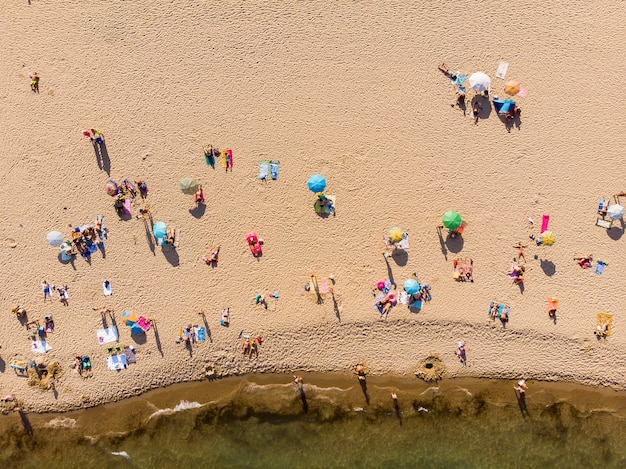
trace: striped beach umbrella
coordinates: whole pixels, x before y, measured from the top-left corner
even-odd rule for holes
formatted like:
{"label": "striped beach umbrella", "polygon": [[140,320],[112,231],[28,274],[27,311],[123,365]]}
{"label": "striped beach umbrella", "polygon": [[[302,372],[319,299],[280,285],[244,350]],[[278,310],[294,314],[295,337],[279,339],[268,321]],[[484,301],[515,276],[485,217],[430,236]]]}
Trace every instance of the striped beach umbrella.
{"label": "striped beach umbrella", "polygon": [[119,188],[117,184],[114,180],[111,179],[107,181],[105,185],[105,189],[107,194],[113,197],[117,195],[119,191]]}

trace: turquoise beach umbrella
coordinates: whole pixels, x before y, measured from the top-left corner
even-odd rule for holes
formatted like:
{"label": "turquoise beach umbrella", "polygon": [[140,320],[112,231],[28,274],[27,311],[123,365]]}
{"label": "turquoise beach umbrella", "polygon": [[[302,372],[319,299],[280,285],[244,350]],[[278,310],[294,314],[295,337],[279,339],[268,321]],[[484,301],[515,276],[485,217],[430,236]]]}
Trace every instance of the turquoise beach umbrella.
{"label": "turquoise beach umbrella", "polygon": [[155,238],[160,239],[164,238],[166,234],[166,225],[163,221],[159,221],[154,224],[153,229],[153,233],[155,237]]}
{"label": "turquoise beach umbrella", "polygon": [[315,193],[323,192],[326,187],[326,181],[324,177],[319,174],[314,174],[308,179],[307,183],[309,190]]}
{"label": "turquoise beach umbrella", "polygon": [[406,292],[411,295],[418,292],[420,287],[419,283],[416,280],[412,279],[407,279],[404,283],[403,287]]}

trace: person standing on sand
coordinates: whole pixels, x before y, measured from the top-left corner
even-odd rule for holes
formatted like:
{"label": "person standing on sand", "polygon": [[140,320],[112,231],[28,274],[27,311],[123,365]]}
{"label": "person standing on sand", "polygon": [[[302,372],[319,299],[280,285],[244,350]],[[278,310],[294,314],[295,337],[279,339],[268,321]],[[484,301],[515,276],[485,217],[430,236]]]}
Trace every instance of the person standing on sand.
{"label": "person standing on sand", "polygon": [[35,73],[29,74],[29,76],[31,80],[31,90],[35,93],[39,94],[39,84],[40,78],[36,71]]}
{"label": "person standing on sand", "polygon": [[366,373],[364,369],[363,365],[359,364],[356,366],[355,373],[360,381],[365,381],[366,379]]}
{"label": "person standing on sand", "polygon": [[516,390],[520,393],[520,396],[524,395],[527,389],[528,389],[524,379],[522,379],[518,381],[518,386],[513,388]]}

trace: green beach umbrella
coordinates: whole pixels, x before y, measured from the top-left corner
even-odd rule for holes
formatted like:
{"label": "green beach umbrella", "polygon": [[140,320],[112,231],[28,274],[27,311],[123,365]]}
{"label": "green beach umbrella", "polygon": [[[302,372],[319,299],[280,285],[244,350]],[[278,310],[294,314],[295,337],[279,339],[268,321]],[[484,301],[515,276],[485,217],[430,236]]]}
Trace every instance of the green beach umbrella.
{"label": "green beach umbrella", "polygon": [[199,185],[198,181],[194,178],[190,177],[185,177],[187,178],[184,178],[180,181],[179,186],[182,192],[186,194],[194,194],[198,189]]}
{"label": "green beach umbrella", "polygon": [[457,212],[453,211],[448,211],[444,213],[442,221],[444,226],[445,227],[450,230],[453,231],[457,229],[461,226],[462,222],[461,216]]}

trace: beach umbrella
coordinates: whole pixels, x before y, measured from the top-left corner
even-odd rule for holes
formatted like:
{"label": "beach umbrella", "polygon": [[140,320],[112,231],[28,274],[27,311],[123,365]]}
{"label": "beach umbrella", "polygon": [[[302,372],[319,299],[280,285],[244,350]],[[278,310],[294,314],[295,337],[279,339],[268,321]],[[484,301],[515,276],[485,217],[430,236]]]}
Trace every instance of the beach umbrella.
{"label": "beach umbrella", "polygon": [[410,295],[411,295],[418,292],[420,287],[419,283],[414,279],[407,279],[404,283],[404,290]]}
{"label": "beach umbrella", "polygon": [[126,319],[127,323],[129,326],[128,322],[132,323],[136,323],[138,319],[137,315],[131,310],[125,310],[122,314],[122,316]]}
{"label": "beach umbrella", "polygon": [[112,197],[118,194],[119,190],[117,183],[113,180],[111,179],[106,182],[105,187],[106,193]]}
{"label": "beach umbrella", "polygon": [[199,182],[194,178],[190,177],[186,177],[181,180],[179,186],[182,192],[186,194],[192,195],[197,191],[199,186]]}
{"label": "beach umbrella", "polygon": [[541,242],[545,245],[550,245],[554,244],[555,240],[555,238],[554,234],[550,231],[544,231],[540,236],[540,238]]}
{"label": "beach umbrella", "polygon": [[510,81],[506,83],[505,88],[505,92],[508,94],[513,95],[517,94],[520,90],[520,85],[518,82],[514,81]]}
{"label": "beach umbrella", "polygon": [[140,333],[144,332],[138,324],[134,323],[130,326],[130,331],[131,335],[142,334]]}
{"label": "beach umbrella", "polygon": [[396,243],[402,241],[404,234],[402,228],[396,226],[389,229],[388,233],[388,237],[391,242]]}
{"label": "beach umbrella", "polygon": [[308,189],[315,193],[323,192],[326,187],[326,179],[319,174],[314,174],[308,179],[307,183]]}
{"label": "beach umbrella", "polygon": [[623,217],[624,213],[624,207],[618,204],[612,204],[614,205],[610,205],[608,209],[607,208],[606,216],[613,220],[621,219]]}
{"label": "beach umbrella", "polygon": [[443,216],[442,222],[445,227],[450,230],[453,231],[457,229],[461,226],[462,222],[461,216],[457,212],[453,211],[447,211]]}
{"label": "beach umbrella", "polygon": [[49,245],[54,247],[58,247],[62,245],[64,241],[64,238],[62,233],[58,231],[52,231],[47,234],[46,239]]}
{"label": "beach umbrella", "polygon": [[153,226],[153,233],[155,237],[155,238],[160,239],[164,238],[166,234],[166,224],[161,221],[157,221]]}
{"label": "beach umbrella", "polygon": [[475,72],[470,76],[469,80],[471,88],[478,92],[488,90],[491,82],[490,77],[483,72]]}

